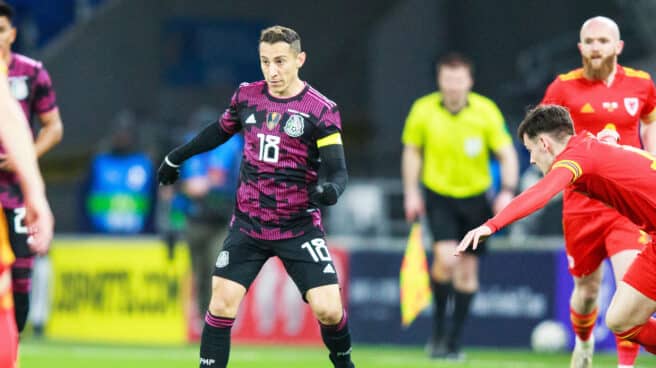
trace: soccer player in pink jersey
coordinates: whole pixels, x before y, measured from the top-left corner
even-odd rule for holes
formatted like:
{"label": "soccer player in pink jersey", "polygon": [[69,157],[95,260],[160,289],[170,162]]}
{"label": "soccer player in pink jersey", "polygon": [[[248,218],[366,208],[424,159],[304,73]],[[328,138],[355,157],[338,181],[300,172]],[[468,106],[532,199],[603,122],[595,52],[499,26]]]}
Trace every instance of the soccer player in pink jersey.
{"label": "soccer player in pink jersey", "polygon": [[[188,143],[173,150],[165,158],[158,171],[158,181],[164,185],[173,183],[179,176],[178,168],[184,160],[196,154],[207,151],[225,142],[234,134],[243,134],[245,142],[234,211],[228,236],[217,259],[212,284],[212,295],[201,339],[200,367],[223,368],[227,366],[230,348],[230,331],[243,297],[263,265],[270,257],[278,256],[319,322],[324,343],[330,352],[329,357],[335,368],[352,368],[350,334],[347,315],[342,302],[336,271],[330,255],[321,221],[320,207],[334,205],[345,188],[348,179],[341,135],[341,119],[337,105],[300,78],[298,74],[306,59],[298,34],[288,27],[274,26],[262,31],[259,44],[260,65],[265,80],[239,85],[228,108],[218,121],[209,125]],[[319,181],[318,170],[325,167],[326,177]]]}

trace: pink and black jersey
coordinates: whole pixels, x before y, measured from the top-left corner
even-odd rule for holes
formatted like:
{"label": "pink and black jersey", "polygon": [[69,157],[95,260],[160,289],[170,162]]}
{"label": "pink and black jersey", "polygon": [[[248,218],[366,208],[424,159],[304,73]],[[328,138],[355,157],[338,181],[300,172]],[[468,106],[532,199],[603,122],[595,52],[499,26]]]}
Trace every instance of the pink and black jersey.
{"label": "pink and black jersey", "polygon": [[317,184],[319,164],[319,153],[316,140],[341,132],[341,121],[337,105],[307,84],[297,96],[282,99],[271,96],[264,81],[242,84],[233,95],[230,106],[221,117],[219,123],[222,129],[230,135],[242,131],[245,140],[234,216],[231,226],[255,238],[269,240],[277,240],[297,237],[315,229],[322,230],[320,210],[309,203],[309,190]]}
{"label": "pink and black jersey", "polygon": [[[11,93],[19,103],[24,113],[26,118],[31,125],[31,130],[34,131],[33,121],[35,116],[41,114],[49,112],[57,108],[55,95],[49,74],[44,68],[41,62],[32,59],[22,55],[13,53],[8,69],[8,79]],[[23,200],[17,178],[14,173],[9,173],[4,171],[0,171],[0,202],[3,208],[15,208],[23,206]],[[0,146],[0,152],[4,152],[4,148]]]}

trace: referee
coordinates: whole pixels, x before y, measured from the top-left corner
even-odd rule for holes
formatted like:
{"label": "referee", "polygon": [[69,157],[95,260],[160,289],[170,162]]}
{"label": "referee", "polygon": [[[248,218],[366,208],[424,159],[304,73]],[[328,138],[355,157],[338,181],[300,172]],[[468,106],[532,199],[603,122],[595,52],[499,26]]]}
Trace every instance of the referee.
{"label": "referee", "polygon": [[[504,207],[514,196],[518,179],[518,163],[511,137],[508,133],[501,112],[493,101],[471,91],[473,84],[473,65],[466,57],[451,52],[436,63],[438,91],[417,99],[412,106],[406,120],[402,136],[403,146],[402,169],[405,215],[409,222],[415,221],[425,213],[433,236],[433,262],[431,268],[431,282],[434,300],[434,318],[432,335],[427,346],[429,357],[463,361],[464,357],[460,350],[461,333],[474,295],[479,287],[478,278],[479,258],[485,251],[485,246],[480,246],[475,250],[470,249],[460,257],[453,256],[458,242],[469,229],[476,227]],[[489,167],[490,151],[500,161],[502,186],[493,203],[489,203],[485,193],[493,186]],[[446,303],[451,296],[455,301],[449,329],[446,325]]]}

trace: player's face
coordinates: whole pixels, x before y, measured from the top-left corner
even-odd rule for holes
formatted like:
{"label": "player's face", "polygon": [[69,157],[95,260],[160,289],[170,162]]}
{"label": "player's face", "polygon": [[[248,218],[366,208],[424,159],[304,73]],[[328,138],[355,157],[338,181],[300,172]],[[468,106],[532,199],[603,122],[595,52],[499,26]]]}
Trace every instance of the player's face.
{"label": "player's face", "polygon": [[580,35],[580,40],[578,47],[581,54],[584,70],[587,76],[593,79],[601,80],[606,79],[616,66],[617,60],[617,56],[621,53],[623,46],[623,41],[619,40],[619,34],[617,30],[613,25],[603,21],[597,21],[593,20],[585,25],[581,30]]}
{"label": "player's face", "polygon": [[473,80],[469,69],[464,66],[442,66],[438,72],[438,87],[443,95],[444,103],[447,107],[451,105],[464,105],[467,99],[467,95],[470,91],[473,85]]}
{"label": "player's face", "polygon": [[291,97],[294,92],[291,88],[299,82],[298,72],[305,60],[305,52],[298,53],[291,48],[290,44],[283,42],[269,43],[263,42],[259,44],[260,61],[262,72],[268,86],[269,91],[275,96],[280,97]]}
{"label": "player's face", "polygon": [[8,18],[4,16],[0,16],[0,52],[2,57],[10,52],[11,46],[15,40],[16,36],[16,29],[12,25]]}
{"label": "player's face", "polygon": [[541,134],[531,140],[525,133],[523,140],[526,148],[530,154],[530,163],[537,166],[543,174],[546,174],[550,169],[555,157],[549,150],[549,140],[545,135]]}

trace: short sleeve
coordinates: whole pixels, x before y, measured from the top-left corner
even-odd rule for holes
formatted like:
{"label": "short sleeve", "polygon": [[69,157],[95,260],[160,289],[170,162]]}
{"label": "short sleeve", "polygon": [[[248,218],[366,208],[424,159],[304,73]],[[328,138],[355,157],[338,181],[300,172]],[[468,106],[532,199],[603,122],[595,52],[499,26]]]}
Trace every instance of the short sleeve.
{"label": "short sleeve", "polygon": [[411,145],[417,147],[424,147],[424,128],[425,118],[420,105],[419,101],[415,101],[410,110],[406,119],[402,135],[402,143],[405,145]]}
{"label": "short sleeve", "polygon": [[42,114],[50,111],[57,107],[56,102],[56,98],[51,79],[48,73],[44,68],[40,68],[37,73],[35,83],[34,91],[33,110],[38,114]]}
{"label": "short sleeve", "polygon": [[233,95],[229,106],[224,112],[220,118],[219,123],[222,129],[228,134],[233,135],[238,132],[242,129],[242,124],[239,115],[239,97],[241,90],[242,86],[240,86]]}
{"label": "short sleeve", "polygon": [[647,91],[643,107],[641,113],[641,117],[645,117],[655,110],[656,106],[656,88],[653,82],[650,77],[648,85]]}
{"label": "short sleeve", "polygon": [[317,146],[336,144],[342,144],[341,135],[342,126],[340,113],[337,105],[332,105],[326,108],[326,109],[319,119],[316,129],[315,137],[317,138]]}
{"label": "short sleeve", "polygon": [[549,85],[541,102],[539,103],[542,105],[557,105],[564,106],[563,101],[561,87],[560,89],[561,84],[557,78]]}
{"label": "short sleeve", "polygon": [[490,101],[487,112],[488,120],[488,133],[487,137],[488,145],[492,151],[496,152],[505,147],[512,144],[512,139],[508,131],[502,114],[498,107],[494,103]]}

